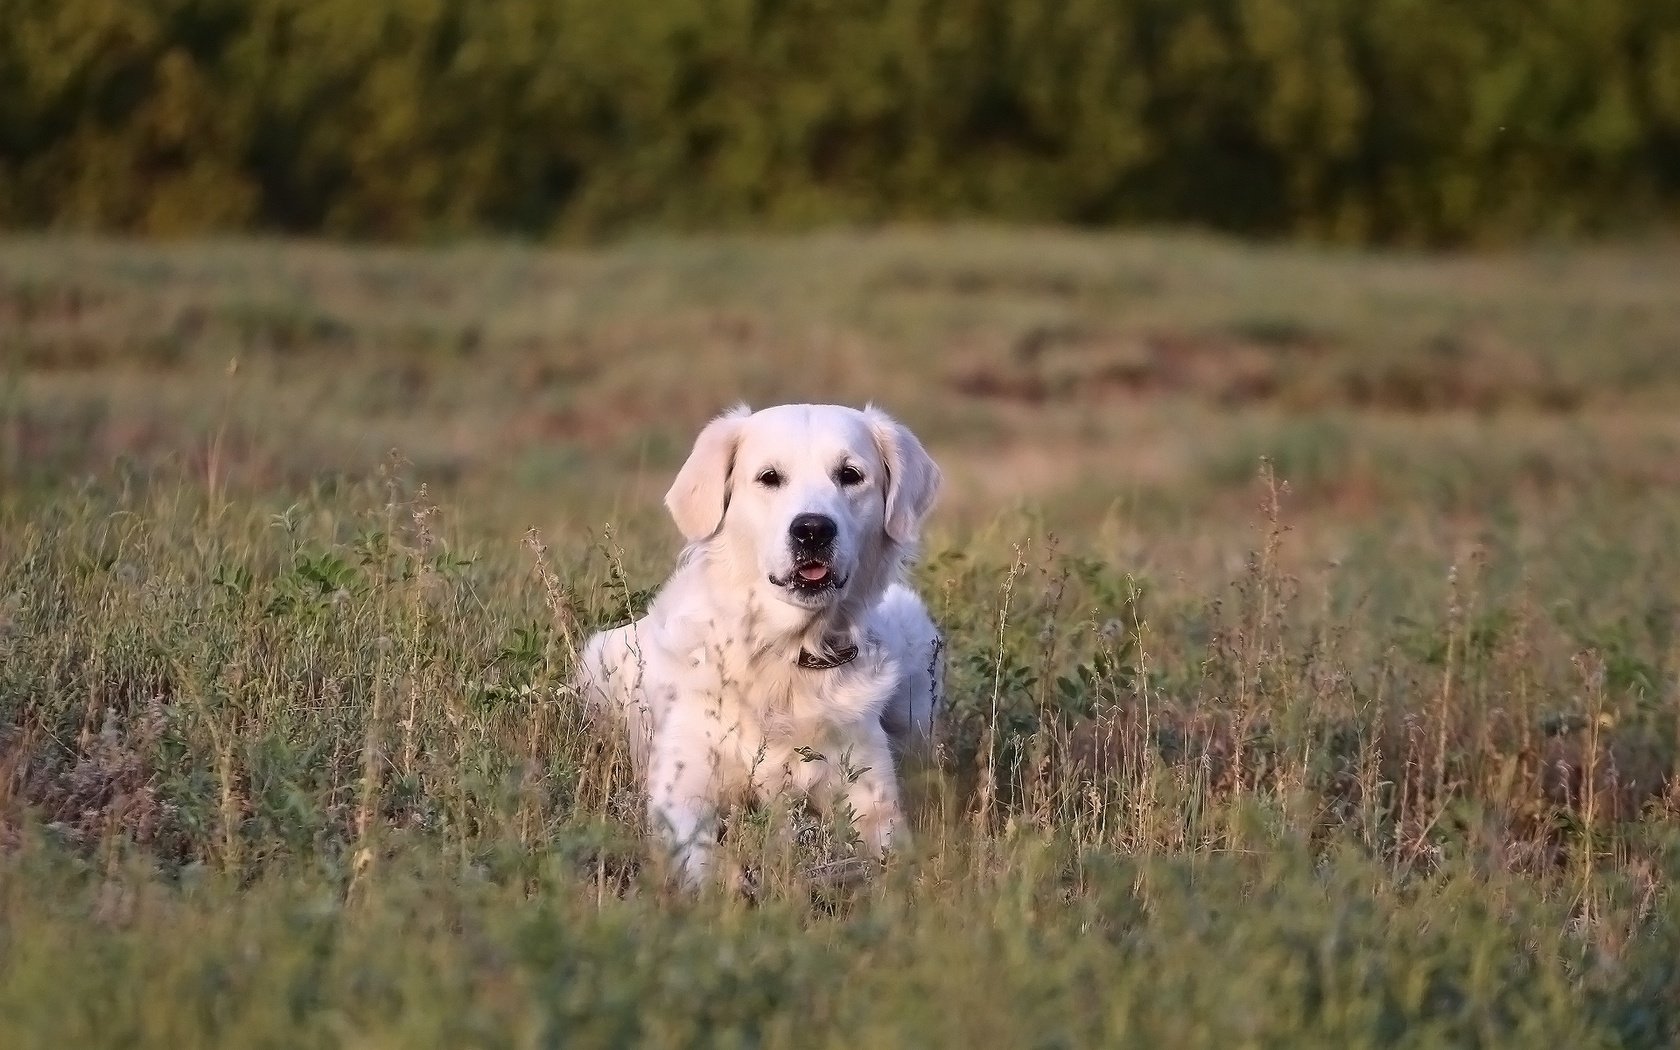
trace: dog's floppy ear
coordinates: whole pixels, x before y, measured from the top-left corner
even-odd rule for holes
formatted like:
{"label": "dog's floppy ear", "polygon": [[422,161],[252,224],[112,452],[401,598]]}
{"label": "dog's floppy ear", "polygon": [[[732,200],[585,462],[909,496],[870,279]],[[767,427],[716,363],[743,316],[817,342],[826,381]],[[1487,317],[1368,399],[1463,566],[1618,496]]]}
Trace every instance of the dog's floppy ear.
{"label": "dog's floppy ear", "polygon": [[712,536],[721,524],[729,493],[729,478],[742,424],[752,411],[743,403],[711,421],[700,433],[687,460],[678,473],[665,498],[666,505],[682,535],[692,543]]}
{"label": "dog's floppy ear", "polygon": [[874,406],[868,405],[864,413],[886,466],[885,531],[895,542],[906,543],[914,540],[938,493],[942,478],[940,470],[911,431]]}

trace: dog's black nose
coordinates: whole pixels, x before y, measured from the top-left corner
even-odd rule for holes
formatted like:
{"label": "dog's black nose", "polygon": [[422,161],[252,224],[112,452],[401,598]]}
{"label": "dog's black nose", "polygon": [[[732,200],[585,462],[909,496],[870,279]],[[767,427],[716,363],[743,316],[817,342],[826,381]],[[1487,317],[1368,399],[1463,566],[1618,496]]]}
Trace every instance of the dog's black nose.
{"label": "dog's black nose", "polygon": [[819,548],[832,544],[837,534],[837,526],[833,519],[825,515],[805,513],[795,517],[789,527],[789,533],[792,539],[801,546],[807,548]]}

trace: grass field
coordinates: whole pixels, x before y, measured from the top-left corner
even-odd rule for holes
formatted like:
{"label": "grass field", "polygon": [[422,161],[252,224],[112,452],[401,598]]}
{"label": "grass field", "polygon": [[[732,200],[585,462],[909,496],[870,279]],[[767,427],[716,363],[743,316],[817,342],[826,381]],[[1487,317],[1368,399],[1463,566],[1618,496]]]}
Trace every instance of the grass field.
{"label": "grass field", "polygon": [[[584,254],[494,244],[411,252],[258,241],[166,246],[68,240],[0,240],[0,1046],[718,1046],[1676,1046],[1680,1027],[1680,247],[1665,243],[1448,258],[1251,247],[1190,236],[1105,236],[953,229],[757,240],[646,241]],[[673,897],[645,873],[640,804],[614,740],[584,722],[564,686],[578,634],[640,609],[677,547],[658,500],[703,420],[738,400],[878,401],[921,433],[949,479],[917,579],[950,636],[951,702],[941,769],[915,779],[917,847],[869,884],[835,887],[809,875],[850,850],[846,834],[801,814],[735,813],[725,847],[757,873],[756,896]]]}

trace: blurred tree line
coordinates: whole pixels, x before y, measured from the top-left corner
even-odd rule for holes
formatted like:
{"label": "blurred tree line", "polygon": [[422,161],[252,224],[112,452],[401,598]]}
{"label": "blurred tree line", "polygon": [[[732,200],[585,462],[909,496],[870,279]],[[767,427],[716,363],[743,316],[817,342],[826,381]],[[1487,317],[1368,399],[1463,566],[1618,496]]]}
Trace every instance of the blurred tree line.
{"label": "blurred tree line", "polygon": [[613,0],[0,0],[0,224],[174,233],[247,228],[394,238],[489,230],[583,238],[635,227],[683,228],[971,217],[1092,224],[1189,222],[1249,233],[1408,243],[1444,243],[1623,228],[1680,217],[1680,0]]}

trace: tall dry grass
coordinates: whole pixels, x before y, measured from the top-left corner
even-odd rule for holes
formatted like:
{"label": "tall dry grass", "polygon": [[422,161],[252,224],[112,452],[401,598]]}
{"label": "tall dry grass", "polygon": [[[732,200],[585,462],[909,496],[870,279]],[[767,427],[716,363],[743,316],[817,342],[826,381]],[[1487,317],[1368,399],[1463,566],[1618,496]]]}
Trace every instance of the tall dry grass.
{"label": "tall dry grass", "polygon": [[[929,397],[929,446],[958,469],[916,580],[948,634],[950,707],[935,768],[910,770],[917,846],[861,885],[826,879],[854,853],[848,830],[788,804],[730,814],[725,849],[753,875],[750,894],[670,895],[653,875],[637,791],[619,740],[586,720],[565,685],[580,637],[637,613],[668,569],[673,540],[641,493],[681,448],[571,448],[577,467],[523,476],[480,448],[453,469],[433,454],[360,459],[369,436],[397,437],[361,382],[408,354],[371,337],[367,359],[247,357],[233,374],[207,354],[134,380],[202,405],[201,418],[130,435],[124,358],[18,368],[0,414],[8,455],[0,514],[0,1034],[5,1046],[740,1044],[1221,1045],[1673,1045],[1680,920],[1674,906],[1680,502],[1664,483],[1673,429],[1599,363],[1579,368],[1583,405],[1509,407],[1225,404],[1217,391],[1148,392],[1078,421],[1081,393],[1029,405],[947,390]],[[468,369],[424,358],[412,411],[439,434],[493,417],[514,386],[449,382],[531,364],[505,345]],[[1038,495],[990,459],[1035,437],[1077,444],[1084,464]],[[640,359],[607,365],[586,391],[682,385]],[[1658,331],[1662,298],[1635,285],[1627,331]],[[84,433],[58,415],[78,397],[102,398],[109,413]],[[321,271],[433,264],[331,255]],[[682,252],[634,272],[651,287],[689,265]],[[901,382],[932,382],[937,359],[905,354]],[[108,318],[75,330],[105,353],[121,328]],[[1100,270],[1100,253],[1062,244],[1050,257]],[[108,308],[140,309],[136,290],[115,277]],[[386,303],[341,307],[368,332]],[[129,265],[149,249],[79,248]],[[925,332],[958,298],[910,317]],[[166,260],[163,290],[187,294]]]}

